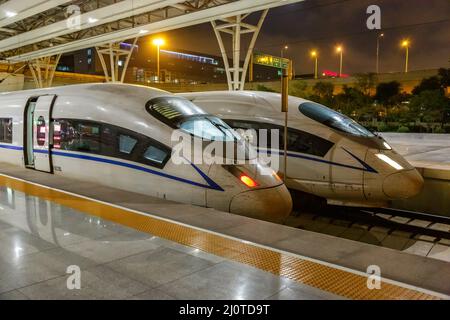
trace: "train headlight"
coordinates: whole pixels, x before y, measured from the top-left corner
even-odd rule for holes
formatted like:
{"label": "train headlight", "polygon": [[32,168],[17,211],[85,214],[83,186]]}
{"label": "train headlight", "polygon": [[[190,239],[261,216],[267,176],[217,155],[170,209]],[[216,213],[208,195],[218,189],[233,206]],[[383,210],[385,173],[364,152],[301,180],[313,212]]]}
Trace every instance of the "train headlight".
{"label": "train headlight", "polygon": [[392,150],[392,148],[385,140],[383,143],[384,147],[388,150]]}
{"label": "train headlight", "polygon": [[392,167],[397,170],[400,170],[405,169],[401,165],[386,155],[384,154],[376,154],[377,157],[384,162],[388,164]]}

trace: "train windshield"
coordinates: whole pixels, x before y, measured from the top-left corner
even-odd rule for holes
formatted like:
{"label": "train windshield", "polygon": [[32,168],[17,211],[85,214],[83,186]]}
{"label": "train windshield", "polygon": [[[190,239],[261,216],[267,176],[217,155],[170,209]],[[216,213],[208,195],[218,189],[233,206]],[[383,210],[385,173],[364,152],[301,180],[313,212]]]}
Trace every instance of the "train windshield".
{"label": "train windshield", "polygon": [[180,123],[180,128],[189,133],[202,138],[206,140],[217,141],[230,141],[239,140],[240,138],[228,125],[218,118],[209,116],[204,117],[200,117],[196,116],[188,119]]}
{"label": "train windshield", "polygon": [[180,97],[161,97],[150,100],[146,106],[147,111],[161,121],[176,129],[181,129],[195,136],[200,137],[206,140],[217,141],[233,141],[241,139],[239,135],[230,127],[226,123],[214,116],[209,115],[202,109],[190,101]]}
{"label": "train windshield", "polygon": [[312,119],[337,130],[341,131],[357,136],[371,138],[376,136],[370,131],[352,119],[344,115],[322,105],[317,103],[311,102],[306,102],[299,105],[299,110],[306,116]]}

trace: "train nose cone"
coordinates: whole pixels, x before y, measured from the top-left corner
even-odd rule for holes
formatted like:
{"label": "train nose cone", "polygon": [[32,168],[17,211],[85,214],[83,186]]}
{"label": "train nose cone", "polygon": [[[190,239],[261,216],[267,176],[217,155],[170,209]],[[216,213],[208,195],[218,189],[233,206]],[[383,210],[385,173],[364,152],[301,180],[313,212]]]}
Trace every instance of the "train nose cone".
{"label": "train nose cone", "polygon": [[237,195],[232,199],[230,207],[230,212],[254,218],[278,223],[283,222],[286,217],[288,217],[292,210],[292,199],[288,190],[284,185],[281,185],[276,187],[265,189],[260,189],[241,193]]}
{"label": "train nose cone", "polygon": [[422,190],[424,182],[424,179],[416,169],[412,170],[402,171],[393,174],[384,179],[383,186],[383,191],[389,198],[394,199],[404,199],[412,197],[418,194]]}

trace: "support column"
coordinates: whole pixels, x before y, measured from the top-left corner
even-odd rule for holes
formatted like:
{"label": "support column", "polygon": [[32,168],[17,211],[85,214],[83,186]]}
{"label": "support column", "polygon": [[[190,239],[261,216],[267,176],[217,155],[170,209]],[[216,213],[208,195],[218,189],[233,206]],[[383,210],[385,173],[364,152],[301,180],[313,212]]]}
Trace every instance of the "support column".
{"label": "support column", "polygon": [[[124,42],[119,42],[111,43],[97,47],[96,48],[97,53],[104,72],[106,81],[109,82],[118,82],[123,83],[125,79],[126,72],[129,64],[130,59],[136,45],[138,38],[135,38],[133,42],[129,48],[124,48],[120,44]],[[125,57],[125,61],[122,69],[120,70],[118,65],[121,57]]]}
{"label": "support column", "polygon": [[61,54],[51,56],[35,59],[28,62],[28,66],[30,70],[34,80],[36,88],[47,88],[52,86],[54,75],[61,56]]}
{"label": "support column", "polygon": [[[247,23],[243,22],[250,14],[241,15],[221,20],[221,22],[213,21],[211,23],[216,36],[223,59],[226,73],[229,90],[244,90],[247,73],[253,52],[255,44],[263,23],[268,13],[268,9],[265,9],[261,15],[258,24],[254,26]],[[247,34],[252,35],[249,46],[246,52],[243,65],[241,67],[241,53],[242,35]],[[232,56],[232,67],[230,67],[229,58],[224,41],[223,34],[231,35]]]}

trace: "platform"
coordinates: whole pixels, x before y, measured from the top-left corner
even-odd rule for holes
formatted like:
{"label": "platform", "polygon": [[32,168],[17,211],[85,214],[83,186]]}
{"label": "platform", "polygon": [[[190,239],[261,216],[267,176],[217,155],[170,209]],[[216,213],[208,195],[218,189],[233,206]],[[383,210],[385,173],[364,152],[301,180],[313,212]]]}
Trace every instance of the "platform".
{"label": "platform", "polygon": [[402,155],[416,167],[421,168],[427,168],[441,170],[450,170],[450,134],[431,134],[409,133],[405,134],[401,133],[382,133],[381,135],[389,142],[396,151]]}
{"label": "platform", "polygon": [[439,215],[450,216],[450,177],[450,134],[428,134],[410,133],[406,134],[398,133],[382,133],[382,135],[392,146],[395,150],[406,158],[412,165],[416,167],[425,179],[425,184],[422,192],[418,195],[410,199],[395,201],[393,203],[393,207],[407,210],[424,212]]}
{"label": "platform", "polygon": [[[388,249],[256,220],[208,209],[170,202],[88,183],[80,182],[0,163],[0,251],[0,299],[53,299],[58,298],[83,299],[289,299],[448,299],[450,292],[450,263]],[[66,286],[66,270],[69,265],[77,265],[82,269],[81,290],[68,290]],[[366,269],[372,264],[381,267],[383,280],[380,290],[368,290]]]}

